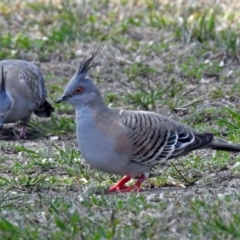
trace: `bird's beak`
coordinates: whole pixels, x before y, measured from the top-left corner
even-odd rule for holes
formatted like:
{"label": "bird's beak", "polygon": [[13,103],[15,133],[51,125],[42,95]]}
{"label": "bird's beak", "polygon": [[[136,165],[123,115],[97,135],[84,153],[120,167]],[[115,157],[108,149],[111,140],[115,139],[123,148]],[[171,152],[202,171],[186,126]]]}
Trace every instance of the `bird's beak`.
{"label": "bird's beak", "polygon": [[56,102],[57,104],[65,101],[70,97],[68,95],[64,95],[62,96],[56,100]]}

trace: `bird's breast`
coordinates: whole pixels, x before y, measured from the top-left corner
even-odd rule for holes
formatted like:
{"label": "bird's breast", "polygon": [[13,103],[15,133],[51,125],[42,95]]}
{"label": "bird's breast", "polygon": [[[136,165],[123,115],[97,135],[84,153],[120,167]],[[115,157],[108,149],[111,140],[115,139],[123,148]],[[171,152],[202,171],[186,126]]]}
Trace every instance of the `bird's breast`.
{"label": "bird's breast", "polygon": [[31,102],[27,99],[21,96],[15,96],[13,93],[12,95],[13,101],[13,105],[10,112],[9,113],[4,121],[6,123],[14,122],[17,121],[28,118],[30,115],[31,117],[32,112],[36,107],[35,103]]}
{"label": "bird's breast", "polygon": [[111,152],[114,147],[115,143],[114,140],[109,139],[104,133],[94,127],[87,124],[79,124],[77,127],[77,139],[79,148],[82,155],[85,160],[92,166],[96,168],[99,162],[104,163],[102,162],[111,161]]}

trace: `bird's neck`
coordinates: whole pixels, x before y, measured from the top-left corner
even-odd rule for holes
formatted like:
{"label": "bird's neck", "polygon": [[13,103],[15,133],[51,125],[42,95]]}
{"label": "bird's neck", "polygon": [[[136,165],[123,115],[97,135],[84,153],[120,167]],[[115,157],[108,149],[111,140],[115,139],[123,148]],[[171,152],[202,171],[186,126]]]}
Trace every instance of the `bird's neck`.
{"label": "bird's neck", "polygon": [[98,135],[100,130],[98,129],[97,125],[100,123],[105,122],[103,121],[107,119],[104,117],[102,117],[102,114],[106,115],[108,109],[104,104],[104,107],[98,108],[93,108],[89,106],[85,106],[81,108],[76,109],[76,124],[77,138],[79,146],[81,146],[85,143],[89,143],[89,141],[93,141],[94,137]]}
{"label": "bird's neck", "polygon": [[84,125],[91,122],[91,121],[95,121],[97,118],[103,114],[108,111],[108,107],[105,105],[103,101],[99,102],[94,102],[90,104],[76,108],[76,120],[82,124],[84,124]]}

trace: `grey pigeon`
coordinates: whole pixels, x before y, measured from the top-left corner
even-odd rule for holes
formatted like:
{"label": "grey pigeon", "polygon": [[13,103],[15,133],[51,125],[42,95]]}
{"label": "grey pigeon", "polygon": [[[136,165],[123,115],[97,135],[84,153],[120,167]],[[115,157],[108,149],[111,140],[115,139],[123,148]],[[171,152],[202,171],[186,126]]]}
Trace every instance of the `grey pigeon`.
{"label": "grey pigeon", "polygon": [[[107,107],[104,102],[100,92],[87,73],[91,66],[93,60],[101,49],[98,49],[90,58],[82,63],[75,74],[66,86],[63,94],[57,101],[57,103],[66,102],[72,105],[76,111],[76,130],[78,145],[81,153],[83,157],[89,165],[103,172],[122,176],[124,177],[107,191],[111,192],[118,191],[123,192],[136,191],[140,191],[142,182],[148,177],[151,170],[155,165],[167,160],[186,155],[194,150],[203,149],[210,149],[236,152],[240,152],[240,144],[233,144],[216,137],[211,133],[201,133],[189,127],[157,113],[145,111],[139,111],[121,110],[114,108]],[[137,178],[135,185],[131,187],[125,185],[131,178]]]}
{"label": "grey pigeon", "polygon": [[30,62],[23,60],[6,60],[0,61],[0,68],[1,73],[0,82],[0,128],[2,128],[5,123],[9,123],[19,121],[23,121],[23,126],[19,136],[19,138],[26,138],[26,126],[28,123],[33,112],[38,116],[43,117],[49,117],[54,110],[54,108],[48,103],[46,99],[47,93],[45,86],[43,75],[41,71],[37,66]]}

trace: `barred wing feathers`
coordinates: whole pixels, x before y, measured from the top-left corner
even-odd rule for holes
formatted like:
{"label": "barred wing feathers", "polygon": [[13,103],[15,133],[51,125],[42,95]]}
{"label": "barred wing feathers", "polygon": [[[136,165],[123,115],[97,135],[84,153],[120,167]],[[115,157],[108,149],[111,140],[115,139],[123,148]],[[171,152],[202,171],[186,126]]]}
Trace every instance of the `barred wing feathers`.
{"label": "barred wing feathers", "polygon": [[200,133],[184,125],[182,125],[166,117],[159,114],[148,112],[144,112],[138,111],[136,112],[124,111],[123,117],[121,122],[128,130],[128,136],[133,146],[133,155],[132,160],[143,164],[154,165],[164,160],[175,158],[188,154],[190,151],[206,147],[213,139],[213,134],[209,133]]}

